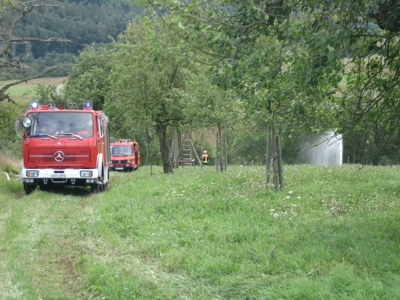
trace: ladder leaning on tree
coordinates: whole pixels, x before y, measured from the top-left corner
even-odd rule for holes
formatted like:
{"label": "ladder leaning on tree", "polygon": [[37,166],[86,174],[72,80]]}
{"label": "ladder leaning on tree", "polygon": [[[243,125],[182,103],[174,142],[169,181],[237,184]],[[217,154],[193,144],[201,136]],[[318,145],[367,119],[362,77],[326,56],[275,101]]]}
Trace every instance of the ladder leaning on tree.
{"label": "ladder leaning on tree", "polygon": [[195,160],[195,156],[200,166],[202,165],[201,161],[196,151],[192,140],[190,134],[185,134],[182,136],[181,145],[181,157],[179,161],[182,166],[192,166],[195,164]]}

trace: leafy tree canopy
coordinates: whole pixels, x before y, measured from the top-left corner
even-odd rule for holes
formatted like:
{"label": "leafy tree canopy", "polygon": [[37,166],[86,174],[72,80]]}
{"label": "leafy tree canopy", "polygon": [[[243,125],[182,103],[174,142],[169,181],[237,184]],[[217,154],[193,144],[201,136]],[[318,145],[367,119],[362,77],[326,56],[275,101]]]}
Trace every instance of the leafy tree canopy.
{"label": "leafy tree canopy", "polygon": [[150,5],[172,30],[186,29],[187,34],[181,36],[193,49],[206,54],[213,63],[214,82],[222,87],[238,89],[255,109],[265,110],[268,115],[287,123],[293,117],[317,131],[329,128],[337,128],[343,133],[362,131],[370,133],[371,138],[379,141],[380,146],[384,145],[399,133],[398,125],[400,117],[399,102],[399,56],[400,6],[396,0],[317,1],[311,0],[297,0],[235,1],[231,0],[191,1],[142,1]]}

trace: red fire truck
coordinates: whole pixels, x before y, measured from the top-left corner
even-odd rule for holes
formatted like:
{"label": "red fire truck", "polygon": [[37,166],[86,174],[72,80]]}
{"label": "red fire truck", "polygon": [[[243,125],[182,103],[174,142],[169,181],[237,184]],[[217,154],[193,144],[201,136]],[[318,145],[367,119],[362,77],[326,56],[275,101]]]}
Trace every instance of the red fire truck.
{"label": "red fire truck", "polygon": [[114,140],[111,144],[111,162],[112,160],[111,169],[114,170],[122,170],[127,171],[125,170],[131,171],[135,170],[139,167],[140,163],[140,156],[139,145],[136,140],[132,141],[128,139],[121,139],[117,141]]}
{"label": "red fire truck", "polygon": [[[75,186],[91,186],[91,193],[102,191],[107,188],[109,177],[110,153],[110,144],[108,124],[108,117],[101,111],[93,110],[92,101],[84,101],[83,109],[77,109],[75,104],[70,104],[68,109],[61,105],[57,107],[53,105],[41,105],[36,101],[30,102],[30,108],[26,113],[22,121],[23,127],[23,154],[22,181],[26,194],[30,194],[38,186],[42,189],[53,187],[70,185]],[[18,133],[20,121],[16,120],[15,128]]]}

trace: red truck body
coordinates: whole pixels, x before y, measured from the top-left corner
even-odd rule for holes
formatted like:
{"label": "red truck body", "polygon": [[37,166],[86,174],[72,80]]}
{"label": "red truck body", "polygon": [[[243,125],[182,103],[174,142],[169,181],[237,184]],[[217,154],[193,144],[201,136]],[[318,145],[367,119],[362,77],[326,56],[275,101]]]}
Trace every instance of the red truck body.
{"label": "red truck body", "polygon": [[111,149],[111,170],[131,171],[135,170],[139,167],[140,163],[140,154],[139,145],[137,141],[131,141],[128,139],[121,139],[117,141],[113,141],[110,145]]}
{"label": "red truck body", "polygon": [[109,179],[109,170],[111,161],[108,122],[107,116],[101,111],[93,111],[91,101],[85,101],[83,109],[65,109],[62,105],[57,108],[53,105],[40,105],[36,102],[31,102],[31,107],[26,113],[23,122],[24,130],[23,137],[23,153],[22,180],[25,191],[28,195],[39,185],[42,190],[52,186],[64,186],[68,185],[85,186],[90,186],[92,192],[98,192],[103,190],[107,187]]}

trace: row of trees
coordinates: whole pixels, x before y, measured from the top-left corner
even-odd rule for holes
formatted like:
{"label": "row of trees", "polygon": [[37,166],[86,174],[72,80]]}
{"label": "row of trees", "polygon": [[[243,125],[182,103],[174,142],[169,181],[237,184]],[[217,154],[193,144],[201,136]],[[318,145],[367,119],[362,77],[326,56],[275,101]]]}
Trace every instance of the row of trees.
{"label": "row of trees", "polygon": [[224,91],[211,84],[207,77],[207,69],[199,63],[189,61],[186,56],[176,54],[175,49],[179,43],[179,37],[173,34],[165,34],[162,23],[156,20],[146,18],[143,22],[137,18],[131,22],[123,35],[111,45],[104,47],[91,46],[82,52],[69,78],[63,95],[55,95],[52,90],[43,87],[38,90],[41,102],[63,102],[68,101],[79,102],[83,99],[93,99],[95,108],[105,110],[110,117],[113,135],[136,138],[146,142],[142,143],[145,149],[151,149],[154,137],[158,137],[157,143],[160,147],[161,159],[165,172],[172,172],[169,151],[171,143],[169,134],[172,127],[177,127],[183,132],[192,128],[202,128],[214,126],[226,126],[231,123],[237,123],[243,112],[242,103],[235,93]]}
{"label": "row of trees", "polygon": [[380,157],[386,156],[390,161],[399,158],[399,63],[399,30],[400,11],[398,2],[393,0],[367,0],[345,1],[341,0],[319,1],[310,0],[222,1],[174,1],[162,2],[151,0],[143,0],[161,17],[168,28],[178,33],[185,32],[181,37],[194,53],[207,53],[208,63],[212,64],[212,78],[221,88],[235,90],[251,109],[262,114],[272,126],[287,127],[300,127],[316,132],[335,129],[345,137],[346,154],[355,162],[379,162]]}

